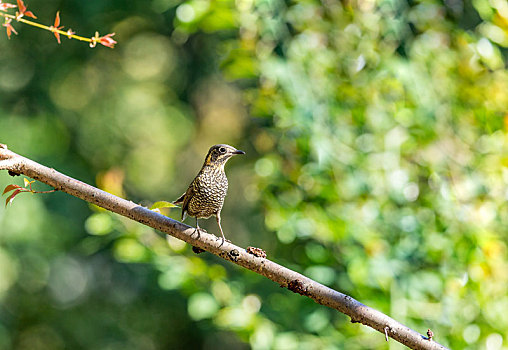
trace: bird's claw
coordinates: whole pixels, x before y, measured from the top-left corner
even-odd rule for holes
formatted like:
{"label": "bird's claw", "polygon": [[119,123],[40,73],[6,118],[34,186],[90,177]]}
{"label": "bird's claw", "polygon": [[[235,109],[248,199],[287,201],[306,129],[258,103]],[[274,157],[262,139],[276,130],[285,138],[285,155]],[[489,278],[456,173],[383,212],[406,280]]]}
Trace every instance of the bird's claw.
{"label": "bird's claw", "polygon": [[197,233],[197,237],[199,240],[200,236],[200,232],[201,228],[195,228],[195,230],[191,233],[191,237],[196,233]]}
{"label": "bird's claw", "polygon": [[227,239],[226,239],[223,237],[217,237],[216,235],[216,240],[221,240],[221,244],[218,246],[221,247],[224,243],[225,242],[232,243],[231,240]]}

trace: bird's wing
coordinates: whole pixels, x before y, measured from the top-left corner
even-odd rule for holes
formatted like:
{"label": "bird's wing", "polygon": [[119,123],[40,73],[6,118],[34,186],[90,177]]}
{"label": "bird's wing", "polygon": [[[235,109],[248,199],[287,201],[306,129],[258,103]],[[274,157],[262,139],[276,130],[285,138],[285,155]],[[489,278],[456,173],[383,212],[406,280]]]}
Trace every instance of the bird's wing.
{"label": "bird's wing", "polygon": [[190,186],[184,195],[184,197],[182,207],[182,221],[184,220],[187,214],[188,208],[189,203],[191,199],[194,195],[194,191],[192,186]]}
{"label": "bird's wing", "polygon": [[179,205],[183,203],[185,198],[185,196],[187,192],[184,192],[177,200],[173,201],[173,204]]}
{"label": "bird's wing", "polygon": [[191,184],[185,193],[183,194],[176,200],[172,203],[179,205],[182,205],[182,221],[184,220],[186,216],[189,203],[194,194],[194,187],[192,182]]}

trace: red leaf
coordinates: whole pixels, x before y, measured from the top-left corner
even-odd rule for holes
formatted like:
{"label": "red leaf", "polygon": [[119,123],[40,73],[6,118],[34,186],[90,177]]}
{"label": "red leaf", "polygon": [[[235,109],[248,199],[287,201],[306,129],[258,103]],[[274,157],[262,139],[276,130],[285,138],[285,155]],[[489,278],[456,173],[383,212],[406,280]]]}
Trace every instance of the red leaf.
{"label": "red leaf", "polygon": [[34,12],[28,11],[27,11],[23,13],[25,14],[25,15],[32,18],[37,19],[37,17],[32,13]]}
{"label": "red leaf", "polygon": [[31,11],[27,11],[27,8],[24,3],[23,0],[17,0],[18,7],[19,11],[19,14],[17,14],[18,19],[24,16],[25,15],[32,18],[36,19],[37,18]]}
{"label": "red leaf", "polygon": [[54,20],[54,25],[52,25],[56,28],[58,28],[60,24],[60,20],[59,11],[57,11],[55,21]]}
{"label": "red leaf", "polygon": [[55,36],[59,44],[61,44],[60,38],[60,34],[57,31],[63,28],[63,26],[59,28],[60,22],[59,10],[56,14],[56,19],[55,17],[54,25],[50,27],[50,28]]}
{"label": "red leaf", "polygon": [[21,192],[21,191],[22,190],[18,189],[16,190],[6,199],[6,203],[5,206],[6,206],[13,201],[15,196]]}
{"label": "red leaf", "polygon": [[107,47],[114,48],[114,46],[117,42],[111,37],[115,35],[115,33],[111,33],[99,38],[98,39],[99,43]]}
{"label": "red leaf", "polygon": [[16,5],[8,3],[0,3],[0,11],[6,11],[10,8],[16,8]]}
{"label": "red leaf", "polygon": [[18,8],[21,14],[25,13],[26,9],[26,6],[25,6],[23,1],[21,0],[17,0]]}
{"label": "red leaf", "polygon": [[6,20],[4,24],[1,25],[5,27],[6,27],[6,31],[9,39],[10,39],[11,33],[14,32],[16,34],[18,34],[14,28],[11,24],[11,20],[10,18],[6,18]]}
{"label": "red leaf", "polygon": [[7,186],[6,186],[2,194],[2,195],[13,190],[18,188],[18,189],[23,187],[16,185],[12,184]]}

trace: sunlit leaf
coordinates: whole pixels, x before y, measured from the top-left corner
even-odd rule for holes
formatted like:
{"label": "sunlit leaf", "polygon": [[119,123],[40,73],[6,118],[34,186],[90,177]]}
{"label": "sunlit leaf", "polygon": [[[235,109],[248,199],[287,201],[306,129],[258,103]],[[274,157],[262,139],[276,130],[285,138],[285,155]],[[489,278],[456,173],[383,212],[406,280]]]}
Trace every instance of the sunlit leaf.
{"label": "sunlit leaf", "polygon": [[23,179],[24,181],[24,186],[26,187],[31,186],[29,185],[35,182],[35,180],[29,181],[29,180],[25,178]]}
{"label": "sunlit leaf", "polygon": [[155,202],[150,208],[150,210],[152,210],[164,208],[169,208],[178,207],[178,206],[170,202],[166,201],[157,201],[159,202]]}

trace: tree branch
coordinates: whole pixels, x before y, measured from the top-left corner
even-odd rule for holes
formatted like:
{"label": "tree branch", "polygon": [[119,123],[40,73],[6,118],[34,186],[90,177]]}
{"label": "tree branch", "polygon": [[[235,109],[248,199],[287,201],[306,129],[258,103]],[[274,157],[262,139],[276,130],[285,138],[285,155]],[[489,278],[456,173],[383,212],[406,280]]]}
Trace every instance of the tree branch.
{"label": "tree branch", "polygon": [[221,245],[222,241],[213,235],[203,232],[199,236],[193,235],[194,228],[131,202],[108,193],[58,172],[19,155],[7,149],[5,145],[0,144],[0,170],[7,170],[11,173],[22,174],[51,186],[56,189],[151,227],[182,240],[192,245],[264,276],[284,287],[294,292],[312,299],[318,303],[337,310],[349,316],[352,322],[362,323],[399,342],[413,349],[446,349],[445,347],[396,321],[388,316],[363,304],[349,296],[336,291],[298,273],[267,259],[249,254],[245,249],[227,242]]}

